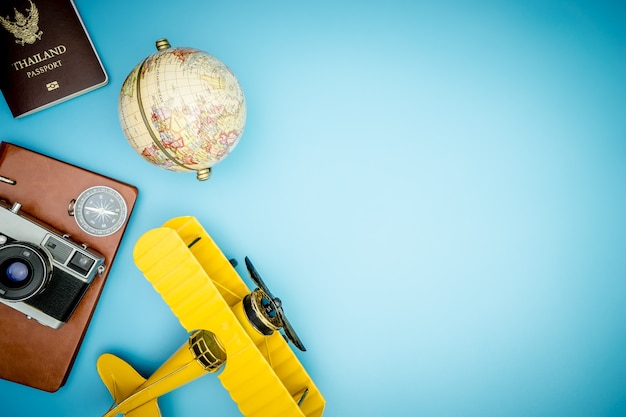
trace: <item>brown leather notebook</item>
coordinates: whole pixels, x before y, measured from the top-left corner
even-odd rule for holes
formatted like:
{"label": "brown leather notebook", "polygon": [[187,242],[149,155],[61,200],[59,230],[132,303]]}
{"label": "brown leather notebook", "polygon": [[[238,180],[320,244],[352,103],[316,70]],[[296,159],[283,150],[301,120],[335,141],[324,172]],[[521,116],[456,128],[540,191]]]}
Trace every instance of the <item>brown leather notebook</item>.
{"label": "brown leather notebook", "polygon": [[[44,325],[33,319],[29,319],[26,314],[4,304],[0,304],[0,378],[12,381],[46,391],[53,392],[63,386],[69,374],[113,262],[138,194],[137,188],[133,186],[3,141],[0,145],[0,198],[12,206],[15,202],[22,204],[19,213],[25,213],[70,236],[70,240],[101,254],[104,259],[105,271],[94,278],[66,322],[57,329]],[[116,231],[106,236],[84,231],[70,213],[73,201],[86,190],[102,186],[112,188],[122,196],[127,206],[126,222]],[[0,235],[9,226],[0,224]],[[47,287],[39,296],[46,297]],[[5,272],[0,266],[0,274]]]}
{"label": "brown leather notebook", "polygon": [[108,77],[73,1],[69,0],[1,0],[0,5],[0,88],[14,117],[24,116],[87,92],[104,85],[108,82]]}

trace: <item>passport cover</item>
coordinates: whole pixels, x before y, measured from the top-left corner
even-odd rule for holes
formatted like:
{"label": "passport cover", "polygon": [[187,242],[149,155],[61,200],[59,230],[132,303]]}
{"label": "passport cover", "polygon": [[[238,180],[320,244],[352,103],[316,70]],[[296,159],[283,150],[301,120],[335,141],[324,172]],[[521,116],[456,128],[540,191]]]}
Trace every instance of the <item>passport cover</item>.
{"label": "passport cover", "polygon": [[22,117],[82,94],[104,85],[108,82],[108,77],[79,14],[72,0],[1,0],[0,9],[0,88],[14,117]]}
{"label": "passport cover", "polygon": [[72,240],[83,243],[105,256],[106,271],[94,280],[68,321],[58,330],[52,329],[27,318],[24,314],[0,303],[0,378],[50,392],[56,391],[65,384],[113,262],[127,224],[113,234],[103,237],[94,237],[81,230],[68,212],[69,203],[86,189],[94,186],[103,185],[113,188],[119,192],[127,203],[129,220],[139,191],[133,186],[3,141],[0,145],[0,176],[16,180],[15,185],[0,181],[0,197],[10,203],[18,202],[22,204],[21,210],[57,229],[70,235]]}

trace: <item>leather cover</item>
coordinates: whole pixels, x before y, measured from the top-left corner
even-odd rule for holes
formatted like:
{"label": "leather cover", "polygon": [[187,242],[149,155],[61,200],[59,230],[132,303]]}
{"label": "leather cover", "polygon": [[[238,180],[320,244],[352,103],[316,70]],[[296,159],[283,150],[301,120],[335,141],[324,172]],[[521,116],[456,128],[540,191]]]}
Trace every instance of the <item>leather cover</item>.
{"label": "leather cover", "polygon": [[108,77],[72,0],[2,0],[0,6],[0,88],[14,117],[24,116],[92,90],[108,83]]}
{"label": "leather cover", "polygon": [[70,235],[74,241],[85,244],[104,255],[107,268],[102,276],[96,277],[68,321],[58,330],[47,327],[27,318],[24,314],[0,303],[0,377],[9,380],[49,392],[57,391],[65,383],[79,349],[114,259],[127,224],[113,234],[105,237],[94,237],[82,231],[68,212],[69,203],[86,189],[94,186],[103,185],[116,189],[124,198],[128,207],[129,220],[139,191],[135,187],[3,141],[0,145],[0,176],[16,180],[15,186],[0,181],[0,197],[11,203],[18,202],[22,204],[21,210]]}

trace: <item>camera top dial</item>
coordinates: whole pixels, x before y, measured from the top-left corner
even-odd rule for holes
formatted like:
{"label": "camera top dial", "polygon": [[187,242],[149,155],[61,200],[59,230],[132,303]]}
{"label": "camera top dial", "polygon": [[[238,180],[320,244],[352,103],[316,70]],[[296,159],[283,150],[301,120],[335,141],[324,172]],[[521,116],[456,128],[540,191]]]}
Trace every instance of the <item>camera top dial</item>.
{"label": "camera top dial", "polygon": [[124,224],[127,218],[127,206],[125,201],[121,194],[114,189],[106,186],[96,186],[87,189],[80,194],[76,200],[71,203],[68,211],[70,215],[74,216],[78,226],[87,233],[94,236],[108,236],[118,231]]}

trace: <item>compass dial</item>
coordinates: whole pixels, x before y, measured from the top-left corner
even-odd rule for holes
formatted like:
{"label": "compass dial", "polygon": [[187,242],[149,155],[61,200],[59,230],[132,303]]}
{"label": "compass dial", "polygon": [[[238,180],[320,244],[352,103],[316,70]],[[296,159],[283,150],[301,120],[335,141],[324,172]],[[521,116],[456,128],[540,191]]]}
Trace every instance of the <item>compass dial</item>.
{"label": "compass dial", "polygon": [[75,219],[79,227],[87,233],[94,236],[107,236],[112,234],[119,230],[125,223],[127,215],[127,206],[125,201],[118,191],[106,186],[96,186],[88,189],[81,193],[76,200],[74,207],[74,213]]}

